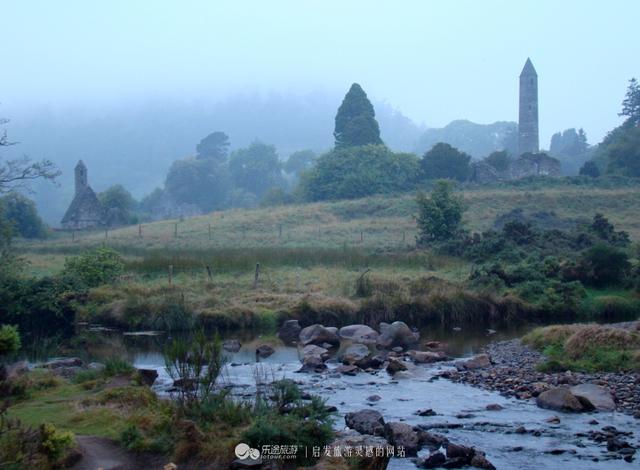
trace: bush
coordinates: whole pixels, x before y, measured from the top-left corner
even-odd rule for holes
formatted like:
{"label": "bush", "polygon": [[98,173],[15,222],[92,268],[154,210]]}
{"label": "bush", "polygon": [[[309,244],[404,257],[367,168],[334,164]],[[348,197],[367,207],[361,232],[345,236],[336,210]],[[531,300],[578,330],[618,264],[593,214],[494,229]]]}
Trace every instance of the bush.
{"label": "bush", "polygon": [[19,332],[15,326],[7,325],[2,325],[0,328],[0,357],[14,353],[18,351],[21,346],[21,342]]}
{"label": "bush", "polygon": [[629,272],[631,266],[627,254],[622,250],[603,244],[599,244],[587,250],[582,256],[579,262],[579,268],[582,279],[585,283],[598,287],[619,284]]}
{"label": "bush", "polygon": [[212,394],[218,377],[226,361],[223,355],[220,339],[217,335],[213,341],[209,341],[203,331],[197,331],[191,340],[181,339],[174,339],[164,351],[165,368],[172,379],[181,383],[178,389],[178,402],[186,411],[198,406]]}
{"label": "bush", "polygon": [[461,197],[453,195],[453,183],[445,180],[436,181],[434,188],[428,197],[422,193],[418,193],[417,198],[419,213],[417,220],[419,234],[418,235],[417,244],[421,246],[425,246],[435,241],[443,241],[454,238],[459,232],[464,207]]}
{"label": "bush", "polygon": [[446,143],[438,143],[425,153],[420,162],[422,175],[423,178],[428,180],[443,179],[453,179],[461,182],[466,181],[469,176],[471,156],[457,149]]}
{"label": "bush", "polygon": [[579,329],[566,340],[565,345],[565,351],[571,359],[576,359],[585,355],[589,350],[606,348],[627,350],[640,348],[640,335],[621,328],[597,325],[589,325]]}
{"label": "bush", "polygon": [[65,263],[62,275],[67,276],[75,280],[80,284],[88,288],[100,286],[99,285],[113,282],[124,272],[124,263],[121,257],[115,250],[108,248],[97,248],[86,252],[79,256],[65,259]]}

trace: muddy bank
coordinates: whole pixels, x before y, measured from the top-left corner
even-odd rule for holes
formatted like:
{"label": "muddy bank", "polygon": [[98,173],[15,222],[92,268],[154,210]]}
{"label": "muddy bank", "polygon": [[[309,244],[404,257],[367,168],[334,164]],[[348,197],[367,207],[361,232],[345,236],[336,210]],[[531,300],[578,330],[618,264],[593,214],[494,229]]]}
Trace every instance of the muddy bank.
{"label": "muddy bank", "polygon": [[446,370],[440,375],[455,382],[467,384],[498,392],[507,397],[513,397],[526,400],[537,397],[541,393],[551,387],[562,385],[572,386],[580,384],[592,383],[606,387],[612,392],[616,405],[616,410],[632,415],[640,420],[640,373],[610,373],[606,372],[590,373],[573,372],[549,373],[538,372],[537,365],[545,361],[544,355],[522,344],[519,339],[490,343],[483,349],[491,358],[492,364],[485,368],[473,370]]}

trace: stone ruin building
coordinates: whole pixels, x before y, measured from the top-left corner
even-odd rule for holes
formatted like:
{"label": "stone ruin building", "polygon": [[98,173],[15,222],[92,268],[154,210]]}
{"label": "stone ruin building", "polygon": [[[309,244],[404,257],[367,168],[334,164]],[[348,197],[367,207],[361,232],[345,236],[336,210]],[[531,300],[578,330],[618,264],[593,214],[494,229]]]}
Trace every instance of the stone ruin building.
{"label": "stone ruin building", "polygon": [[85,165],[81,159],[75,167],[75,195],[61,222],[63,229],[70,230],[78,230],[98,228],[106,225],[106,214],[104,208],[98,199],[95,193],[88,183],[88,173]]}
{"label": "stone ruin building", "polygon": [[539,151],[538,100],[538,78],[537,73],[530,59],[528,58],[519,77],[519,112],[518,135],[518,158],[512,161],[506,170],[500,171],[483,161],[473,162],[471,170],[471,180],[480,183],[489,183],[535,176],[544,176],[557,177],[561,175],[561,166],[559,160]]}

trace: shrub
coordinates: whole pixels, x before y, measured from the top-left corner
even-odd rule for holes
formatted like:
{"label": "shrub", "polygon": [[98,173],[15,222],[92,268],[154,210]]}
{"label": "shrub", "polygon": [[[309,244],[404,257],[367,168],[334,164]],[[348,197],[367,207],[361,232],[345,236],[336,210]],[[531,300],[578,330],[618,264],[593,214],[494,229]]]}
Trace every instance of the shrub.
{"label": "shrub", "polygon": [[417,198],[419,213],[417,220],[419,234],[418,235],[417,244],[421,246],[425,246],[435,241],[444,241],[455,237],[459,232],[463,211],[463,203],[462,198],[453,194],[454,184],[449,181],[441,180],[436,182],[434,188],[429,196],[422,193],[418,193]]}
{"label": "shrub", "polygon": [[121,257],[115,250],[108,248],[97,248],[86,252],[79,256],[65,259],[65,264],[62,274],[75,280],[85,287],[95,287],[115,281],[123,273],[124,267],[124,263]]}
{"label": "shrub", "polygon": [[61,458],[63,454],[74,442],[74,434],[68,431],[59,431],[52,423],[45,423],[40,426],[41,442],[41,447],[46,455],[48,456],[50,461],[54,462]]}
{"label": "shrub", "polygon": [[599,244],[587,250],[582,256],[579,263],[579,270],[584,282],[599,287],[618,284],[622,281],[629,272],[631,266],[627,254],[622,250],[603,244]]}
{"label": "shrub", "polygon": [[0,357],[11,354],[16,352],[20,349],[21,345],[20,336],[18,331],[15,326],[7,325],[2,325],[0,328]]}
{"label": "shrub", "polygon": [[200,405],[203,401],[207,400],[213,391],[217,379],[223,367],[226,360],[222,353],[221,342],[217,335],[213,341],[208,340],[203,331],[197,331],[191,340],[179,338],[173,340],[164,352],[165,367],[170,377],[175,381],[179,381],[180,385],[177,392],[179,404],[187,410]]}

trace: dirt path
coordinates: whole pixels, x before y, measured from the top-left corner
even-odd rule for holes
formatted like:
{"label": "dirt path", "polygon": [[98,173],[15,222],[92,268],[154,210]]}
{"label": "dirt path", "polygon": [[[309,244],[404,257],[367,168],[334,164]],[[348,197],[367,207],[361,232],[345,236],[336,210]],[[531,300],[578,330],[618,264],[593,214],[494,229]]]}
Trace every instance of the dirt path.
{"label": "dirt path", "polygon": [[95,436],[76,436],[76,440],[79,448],[83,456],[81,460],[70,469],[75,470],[130,470],[139,469],[140,462],[138,462],[128,454],[113,441],[109,439]]}

